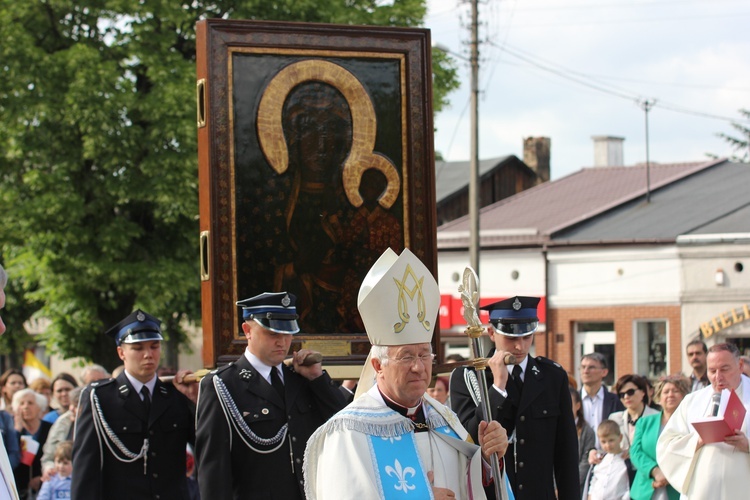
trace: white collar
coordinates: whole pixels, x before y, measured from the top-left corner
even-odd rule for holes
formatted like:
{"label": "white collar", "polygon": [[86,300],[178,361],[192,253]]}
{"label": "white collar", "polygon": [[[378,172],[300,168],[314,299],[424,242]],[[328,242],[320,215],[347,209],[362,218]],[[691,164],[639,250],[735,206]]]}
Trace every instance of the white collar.
{"label": "white collar", "polygon": [[153,378],[144,384],[131,375],[126,369],[124,373],[136,392],[140,395],[141,388],[145,385],[148,389],[153,398],[155,386],[157,378],[156,374],[154,374]]}
{"label": "white collar", "polygon": [[525,373],[528,363],[529,359],[529,355],[527,354],[521,363],[516,364],[518,365],[513,365],[513,367],[509,366],[507,366],[509,374],[513,373],[514,366],[519,366],[521,369],[521,377],[523,381],[525,378]]}
{"label": "white collar", "polygon": [[603,400],[604,398],[605,389],[604,388],[604,384],[602,383],[598,392],[592,397],[591,398],[586,390],[585,386],[582,386],[581,391],[582,399],[589,398],[592,400]]}
{"label": "white collar", "polygon": [[[264,379],[271,383],[270,374],[273,367],[265,364],[247,348],[244,353],[245,357]],[[282,369],[281,363],[276,366],[279,373],[280,378],[283,383],[284,380],[284,373]]]}

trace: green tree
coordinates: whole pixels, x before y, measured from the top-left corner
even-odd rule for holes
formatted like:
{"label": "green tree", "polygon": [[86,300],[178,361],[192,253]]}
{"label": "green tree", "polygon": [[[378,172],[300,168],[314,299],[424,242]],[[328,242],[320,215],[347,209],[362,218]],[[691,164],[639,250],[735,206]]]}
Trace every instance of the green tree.
{"label": "green tree", "polygon": [[[200,319],[197,241],[197,152],[195,122],[195,23],[202,18],[222,18],[419,26],[426,12],[425,0],[397,0],[386,6],[375,0],[229,0],[178,2],[167,0],[0,0],[0,120],[0,238],[3,263],[19,285],[9,288],[10,304],[18,304],[15,329],[33,314],[51,321],[45,337],[48,347],[66,356],[83,356],[111,367],[118,363],[111,341],[100,334],[138,306],[164,319],[168,337],[181,338],[180,319]],[[445,105],[447,93],[457,86],[455,65],[441,54],[435,54],[434,101],[436,110]],[[0,349],[18,349],[6,343]]]}
{"label": "green tree", "polygon": [[724,133],[716,134],[732,146],[736,153],[730,157],[730,160],[735,162],[750,163],[750,128],[747,124],[750,120],[750,110],[744,109],[740,109],[739,112],[744,118],[746,124],[738,123],[731,123],[732,127],[740,133],[740,137],[734,137]]}

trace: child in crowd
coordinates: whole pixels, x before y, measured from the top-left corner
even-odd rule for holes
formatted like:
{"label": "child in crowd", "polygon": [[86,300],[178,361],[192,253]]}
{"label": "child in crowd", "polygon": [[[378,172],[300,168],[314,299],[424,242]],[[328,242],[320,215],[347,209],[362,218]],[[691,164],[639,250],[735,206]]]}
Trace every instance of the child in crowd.
{"label": "child in crowd", "polygon": [[606,453],[601,462],[593,468],[588,490],[588,500],[630,500],[629,460],[622,459],[621,436],[619,425],[611,420],[603,420],[596,430],[602,450]]}
{"label": "child in crowd", "polygon": [[49,481],[43,483],[36,500],[71,499],[71,493],[72,453],[72,441],[63,441],[56,447],[54,458],[55,470],[56,474],[51,477]]}

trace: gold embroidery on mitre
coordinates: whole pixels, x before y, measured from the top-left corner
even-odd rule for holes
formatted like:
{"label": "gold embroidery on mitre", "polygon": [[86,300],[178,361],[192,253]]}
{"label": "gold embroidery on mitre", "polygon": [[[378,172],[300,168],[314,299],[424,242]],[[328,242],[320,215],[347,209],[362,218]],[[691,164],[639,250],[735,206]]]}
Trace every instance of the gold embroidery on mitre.
{"label": "gold embroidery on mitre", "polygon": [[[426,315],[426,310],[425,299],[422,287],[424,281],[424,277],[417,277],[409,264],[407,264],[402,280],[393,279],[398,288],[398,312],[401,322],[395,323],[394,328],[395,333],[402,332],[411,319],[406,294],[413,303],[416,294],[417,296],[417,304],[418,310],[417,319],[426,330],[430,331],[430,322],[425,319]],[[414,283],[412,288],[407,287],[407,281],[410,276]]]}

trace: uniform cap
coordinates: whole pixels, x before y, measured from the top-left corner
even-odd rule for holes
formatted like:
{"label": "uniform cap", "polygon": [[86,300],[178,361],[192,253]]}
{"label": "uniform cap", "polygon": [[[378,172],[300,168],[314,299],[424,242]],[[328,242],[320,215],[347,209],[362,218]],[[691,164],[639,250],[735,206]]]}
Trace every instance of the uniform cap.
{"label": "uniform cap", "polygon": [[489,311],[490,318],[490,322],[497,331],[504,335],[514,337],[521,337],[533,334],[537,330],[539,321],[537,313],[537,308],[540,298],[534,297],[516,296],[484,306],[483,305],[480,309]]}
{"label": "uniform cap", "polygon": [[276,333],[287,334],[297,334],[300,330],[297,320],[298,316],[296,310],[296,295],[286,292],[265,292],[253,297],[236,302],[236,305],[242,307],[243,319],[247,321],[252,320],[269,330]]}
{"label": "uniform cap", "polygon": [[157,318],[139,309],[137,309],[117,324],[109,329],[106,334],[114,339],[117,345],[137,343],[146,341],[163,340],[160,328],[161,321]]}

